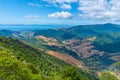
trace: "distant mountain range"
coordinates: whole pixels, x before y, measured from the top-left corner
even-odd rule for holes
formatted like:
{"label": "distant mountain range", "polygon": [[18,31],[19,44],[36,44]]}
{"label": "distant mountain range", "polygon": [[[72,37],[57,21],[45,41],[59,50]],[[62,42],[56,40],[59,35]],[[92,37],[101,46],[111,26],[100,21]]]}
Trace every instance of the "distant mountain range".
{"label": "distant mountain range", "polygon": [[45,25],[40,24],[42,25],[38,24],[0,24],[0,29],[12,30],[16,31],[23,30],[37,30],[50,29],[62,28],[66,28],[74,26],[72,25],[56,25],[58,24],[54,25],[50,24],[52,25],[43,24]]}

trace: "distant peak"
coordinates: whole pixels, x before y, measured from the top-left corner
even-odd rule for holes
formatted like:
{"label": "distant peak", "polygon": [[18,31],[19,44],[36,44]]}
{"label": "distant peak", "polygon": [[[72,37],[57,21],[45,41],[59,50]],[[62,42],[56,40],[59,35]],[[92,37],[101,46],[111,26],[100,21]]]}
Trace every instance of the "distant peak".
{"label": "distant peak", "polygon": [[107,24],[103,24],[106,25],[116,25],[111,23],[105,23]]}

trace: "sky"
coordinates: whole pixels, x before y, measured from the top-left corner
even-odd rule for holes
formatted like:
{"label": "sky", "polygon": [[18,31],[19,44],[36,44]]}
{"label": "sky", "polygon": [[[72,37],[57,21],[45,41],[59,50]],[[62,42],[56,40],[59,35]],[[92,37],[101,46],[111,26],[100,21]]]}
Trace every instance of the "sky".
{"label": "sky", "polygon": [[91,24],[108,23],[120,23],[120,0],[0,0],[0,24],[65,24],[69,25],[84,24]]}

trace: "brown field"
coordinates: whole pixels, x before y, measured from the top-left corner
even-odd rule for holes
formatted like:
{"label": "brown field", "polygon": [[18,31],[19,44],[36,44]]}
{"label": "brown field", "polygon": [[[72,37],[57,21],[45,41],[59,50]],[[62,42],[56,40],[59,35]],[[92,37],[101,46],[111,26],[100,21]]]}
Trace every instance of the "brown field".
{"label": "brown field", "polygon": [[51,55],[61,60],[62,60],[67,63],[71,65],[74,65],[80,68],[84,68],[86,67],[82,65],[84,64],[80,61],[67,54],[63,54],[53,51],[47,51],[47,54]]}

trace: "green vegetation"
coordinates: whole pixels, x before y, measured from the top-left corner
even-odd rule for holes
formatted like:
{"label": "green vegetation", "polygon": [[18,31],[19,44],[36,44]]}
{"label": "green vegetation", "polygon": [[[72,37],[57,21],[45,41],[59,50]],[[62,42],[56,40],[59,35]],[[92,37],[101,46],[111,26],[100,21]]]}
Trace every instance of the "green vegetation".
{"label": "green vegetation", "polygon": [[120,74],[120,61],[114,63],[108,68],[113,72],[114,72],[118,74]]}
{"label": "green vegetation", "polygon": [[[119,60],[119,56],[120,54],[117,52],[120,52],[120,27],[117,25],[109,24],[105,24],[103,25],[88,25],[78,26],[66,29],[59,29],[39,30],[31,31],[26,34],[28,34],[32,32],[36,33],[31,37],[27,35],[19,35],[23,32],[17,32],[6,30],[1,30],[0,33],[1,36],[9,36],[16,37],[23,41],[24,42],[19,41],[19,40],[8,37],[0,37],[0,80],[118,80],[116,76],[110,72],[112,72],[116,74],[120,74],[120,62],[114,63]],[[67,40],[78,39],[82,40],[88,38],[95,36],[97,37],[93,44],[90,44],[91,46],[95,46],[95,49],[106,52],[102,55],[94,54],[86,59],[83,60],[83,61],[85,65],[90,67],[91,68],[97,68],[97,70],[106,70],[106,68],[110,65],[108,72],[104,72],[102,73],[100,78],[98,79],[96,72],[83,70],[75,67],[73,67],[67,64],[63,61],[59,60],[54,57],[49,55],[44,52],[37,49],[42,47],[43,50],[49,49],[63,53],[66,53],[73,56],[74,57],[79,60],[81,60],[81,58],[74,52],[70,50],[68,50],[64,47],[59,48],[55,46],[43,46],[43,44],[47,44],[42,40],[39,40],[34,37],[42,35],[48,37],[57,39],[60,43],[63,41]],[[29,44],[31,46],[29,46],[25,44]]]}
{"label": "green vegetation", "polygon": [[69,65],[47,54],[29,46],[16,39],[14,39],[7,37],[0,37],[0,80],[97,80],[97,77],[90,73],[76,68]]}
{"label": "green vegetation", "polygon": [[[104,52],[104,54],[100,56],[101,55],[95,54],[92,55],[86,59],[83,60],[84,64],[89,67],[94,67],[94,69],[101,70],[105,69],[106,68],[115,62],[116,62],[115,58],[120,55],[118,52],[120,52],[120,45],[117,44],[120,44],[120,29],[119,25],[108,24],[104,24],[102,25],[82,25],[70,28],[64,29],[56,29],[52,30],[54,29],[44,30],[36,30],[34,31],[35,33],[33,37],[32,36],[32,40],[28,38],[29,39],[22,40],[25,41],[27,43],[31,44],[32,46],[47,49],[53,50],[61,53],[65,53],[70,55],[79,60],[82,60],[81,57],[78,56],[76,52],[66,49],[63,45],[63,47],[53,46],[49,46],[47,45],[43,46],[42,43],[45,43],[40,40],[34,40],[34,37],[42,35],[46,37],[54,38],[58,40],[60,42],[68,40],[77,39],[81,40],[93,37],[96,37],[95,42],[94,40],[92,44],[89,45],[94,46],[94,49],[97,50]],[[112,56],[114,56],[114,60],[113,58]],[[117,60],[118,62],[118,59]]]}
{"label": "green vegetation", "polygon": [[40,75],[36,74],[33,74],[31,70],[27,68],[27,66],[20,61],[16,59],[13,55],[10,54],[12,53],[7,54],[9,53],[3,50],[1,50],[0,53],[0,80],[33,80],[38,79],[36,80],[41,80],[41,75],[39,74]]}
{"label": "green vegetation", "polygon": [[115,75],[108,72],[104,72],[104,74],[103,72],[100,78],[100,80],[118,80],[118,79]]}
{"label": "green vegetation", "polygon": [[101,50],[107,52],[113,53],[116,52],[120,52],[120,45],[117,44],[120,44],[120,40],[119,42],[120,38],[120,32],[112,32],[107,34],[102,34],[98,35],[97,39],[95,40],[93,45],[99,50]]}
{"label": "green vegetation", "polygon": [[32,38],[28,38],[21,41],[27,44],[36,48],[38,48],[43,47],[44,49],[46,48],[41,45],[46,44],[45,41],[39,39],[39,40],[33,37]]}
{"label": "green vegetation", "polygon": [[80,25],[73,27],[65,29],[59,29],[55,30],[51,29],[45,30],[37,30],[33,31],[35,32],[34,36],[36,36],[43,35],[43,36],[55,38],[59,40],[75,39],[78,38],[87,38],[99,35],[105,33],[103,34],[114,32],[119,32],[120,30],[120,29],[119,25],[109,24],[105,24],[101,25],[99,24],[97,25]]}

